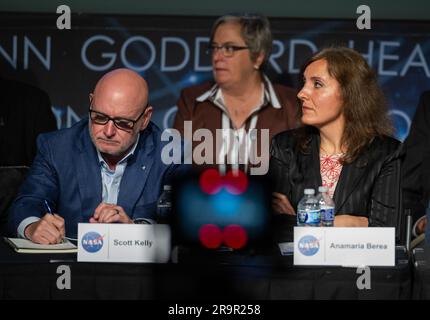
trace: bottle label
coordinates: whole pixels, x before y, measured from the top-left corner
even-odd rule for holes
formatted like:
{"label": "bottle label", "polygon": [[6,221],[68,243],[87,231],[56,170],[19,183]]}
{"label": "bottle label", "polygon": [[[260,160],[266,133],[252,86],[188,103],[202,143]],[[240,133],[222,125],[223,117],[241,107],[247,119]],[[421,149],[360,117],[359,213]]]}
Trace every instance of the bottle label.
{"label": "bottle label", "polygon": [[320,210],[298,210],[298,214],[297,212],[298,218],[298,224],[303,225],[319,225],[320,223],[320,219],[321,215],[320,214]]}
{"label": "bottle label", "polygon": [[321,214],[321,221],[325,222],[332,222],[334,219],[334,208],[329,207],[327,208],[323,208],[320,210]]}

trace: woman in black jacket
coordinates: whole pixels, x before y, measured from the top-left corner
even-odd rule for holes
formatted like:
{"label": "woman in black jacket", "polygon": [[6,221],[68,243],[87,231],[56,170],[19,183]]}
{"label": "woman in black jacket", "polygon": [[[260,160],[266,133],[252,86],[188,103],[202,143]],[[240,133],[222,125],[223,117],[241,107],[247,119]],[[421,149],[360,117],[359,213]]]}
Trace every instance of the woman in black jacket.
{"label": "woman in black jacket", "polygon": [[274,182],[273,209],[280,214],[295,215],[298,203],[302,197],[304,188],[317,188],[322,185],[327,186],[336,206],[335,226],[396,226],[399,207],[400,142],[392,137],[392,126],[387,114],[387,110],[383,93],[378,85],[376,76],[362,56],[354,50],[343,47],[325,49],[315,54],[305,65],[303,76],[304,84],[298,96],[301,102],[301,112],[300,117],[303,127],[278,134],[272,141],[270,167],[270,174]]}

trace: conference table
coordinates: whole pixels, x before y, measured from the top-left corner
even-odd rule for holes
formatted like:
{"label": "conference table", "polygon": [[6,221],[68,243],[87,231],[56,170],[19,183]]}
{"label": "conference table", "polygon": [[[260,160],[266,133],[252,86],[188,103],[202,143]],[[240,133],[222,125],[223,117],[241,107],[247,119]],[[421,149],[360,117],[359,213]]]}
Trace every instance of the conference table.
{"label": "conference table", "polygon": [[[392,267],[371,267],[371,289],[357,289],[357,279],[361,276],[355,268],[331,267],[312,267],[294,266],[292,255],[282,256],[276,246],[233,251],[225,250],[207,250],[197,247],[176,246],[170,262],[165,264],[121,263],[99,263],[77,262],[77,254],[27,254],[17,253],[3,241],[0,241],[0,299],[146,299],[179,301],[252,300],[315,299],[409,299],[412,295],[411,263],[404,247],[396,247],[396,265]],[[70,289],[58,286],[63,269],[65,265],[70,271]]]}

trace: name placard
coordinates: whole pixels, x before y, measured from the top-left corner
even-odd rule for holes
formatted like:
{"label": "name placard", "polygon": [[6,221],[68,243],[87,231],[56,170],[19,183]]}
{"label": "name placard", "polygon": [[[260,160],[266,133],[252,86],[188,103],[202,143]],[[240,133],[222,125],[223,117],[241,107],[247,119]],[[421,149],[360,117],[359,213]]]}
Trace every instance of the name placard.
{"label": "name placard", "polygon": [[165,263],[169,260],[171,251],[171,235],[170,226],[161,224],[157,225],[127,224],[100,224],[78,223],[78,261],[87,262],[134,262],[161,263]]}
{"label": "name placard", "polygon": [[365,266],[395,266],[395,228],[348,228],[326,227],[294,227],[294,265],[321,265],[344,266],[358,267]]}

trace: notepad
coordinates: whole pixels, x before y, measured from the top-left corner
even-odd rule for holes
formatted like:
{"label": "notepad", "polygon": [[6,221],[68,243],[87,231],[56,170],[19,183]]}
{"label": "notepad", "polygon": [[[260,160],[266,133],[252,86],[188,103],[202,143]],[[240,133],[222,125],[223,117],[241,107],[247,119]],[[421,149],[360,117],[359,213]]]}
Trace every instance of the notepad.
{"label": "notepad", "polygon": [[48,254],[55,253],[77,253],[77,247],[71,242],[65,239],[65,242],[58,244],[52,244],[48,245],[38,244],[32,242],[26,239],[16,238],[8,238],[4,237],[5,241],[18,253],[50,253]]}

